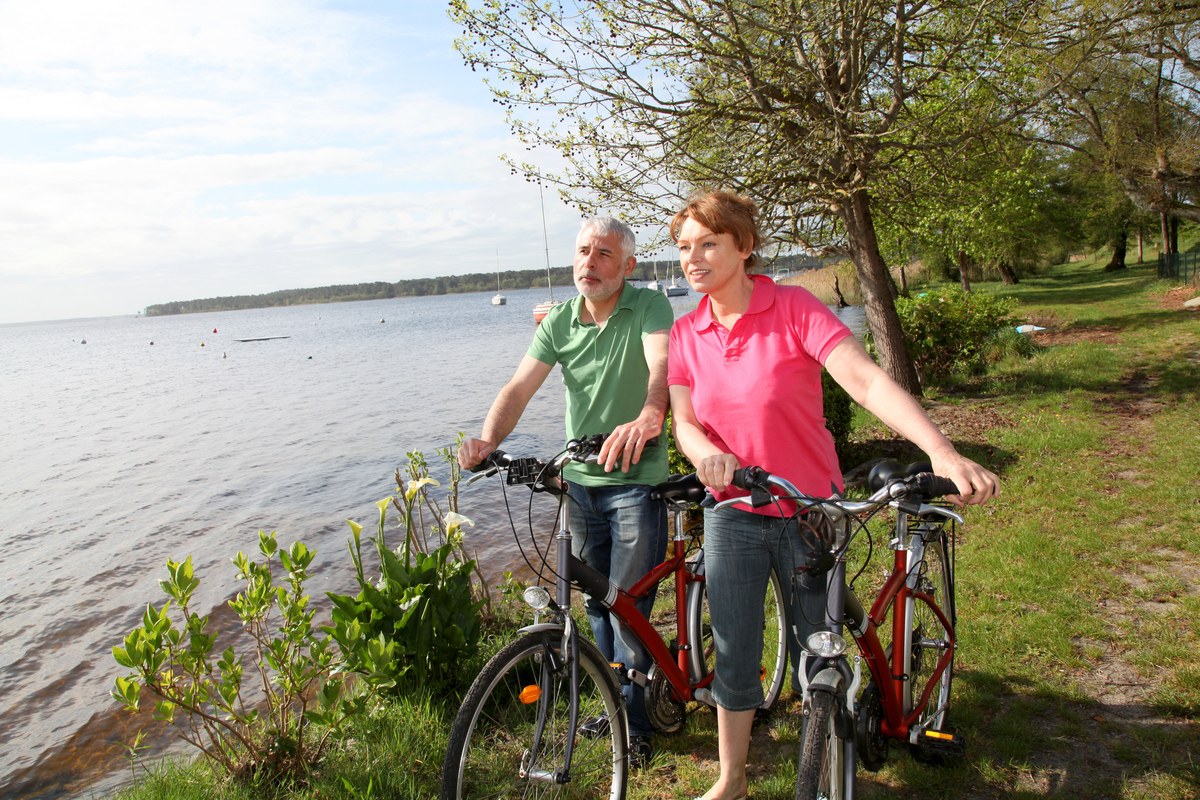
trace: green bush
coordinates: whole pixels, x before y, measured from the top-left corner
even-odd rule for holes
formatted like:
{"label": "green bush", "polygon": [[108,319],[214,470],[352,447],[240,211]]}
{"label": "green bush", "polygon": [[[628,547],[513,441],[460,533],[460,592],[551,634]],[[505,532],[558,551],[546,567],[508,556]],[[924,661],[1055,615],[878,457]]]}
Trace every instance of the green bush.
{"label": "green bush", "polygon": [[[237,780],[250,783],[303,779],[322,756],[332,736],[340,736],[346,718],[362,711],[361,698],[352,698],[338,673],[341,659],[330,645],[329,637],[318,637],[312,625],[314,613],[303,585],[316,552],[297,542],[284,551],[276,545],[275,535],[259,532],[259,550],[265,560],[255,563],[239,552],[234,562],[247,588],[229,603],[254,643],[255,657],[249,674],[257,677],[257,690],[245,691],[243,658],[231,646],[218,653],[210,618],[191,611],[191,601],[200,582],[194,575],[190,556],[183,562],[168,561],[168,578],[159,584],[171,599],[158,609],[149,604],[140,625],[112,650],[116,661],[131,672],[127,677],[118,677],[112,696],[132,711],[138,711],[143,688],[156,699],[154,718],[174,722],[179,711],[181,736]],[[275,583],[275,556],[287,575],[284,583]],[[142,733],[129,748],[133,754],[141,747]],[[258,692],[266,697],[261,710],[254,701]]]}
{"label": "green bush", "polygon": [[1013,298],[1000,298],[978,293],[965,293],[958,287],[948,287],[935,291],[928,291],[912,297],[897,299],[896,306],[909,349],[924,383],[928,385],[957,374],[978,374],[986,367],[988,350],[993,337],[998,331],[1015,326],[1013,312],[1018,302]]}
{"label": "green bush", "polygon": [[822,384],[825,424],[833,437],[836,450],[841,451],[848,442],[852,428],[853,412],[853,401],[843,388],[827,373],[822,371]]}

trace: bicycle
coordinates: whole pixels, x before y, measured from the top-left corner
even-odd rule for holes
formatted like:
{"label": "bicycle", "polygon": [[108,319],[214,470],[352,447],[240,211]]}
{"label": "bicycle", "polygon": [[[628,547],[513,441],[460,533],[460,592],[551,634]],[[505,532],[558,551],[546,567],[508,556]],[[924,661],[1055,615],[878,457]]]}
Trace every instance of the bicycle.
{"label": "bicycle", "polygon": [[[523,599],[540,616],[492,658],[472,684],[453,723],[442,775],[442,800],[524,797],[624,798],[627,776],[629,736],[621,684],[632,680],[645,687],[647,715],[657,730],[668,733],[681,729],[689,700],[711,706],[712,648],[705,589],[703,548],[697,545],[695,531],[684,531],[683,511],[707,495],[694,475],[675,477],[654,489],[674,513],[673,548],[666,560],[625,591],[571,554],[570,505],[566,484],[558,478],[567,462],[595,463],[604,435],[572,440],[562,452],[548,461],[513,457],[496,450],[479,467],[483,477],[505,469],[507,485],[526,485],[534,492],[546,492],[558,497],[561,527],[554,539],[553,572],[555,596],[539,585],[526,588]],[[577,588],[600,600],[638,639],[650,654],[654,665],[645,675],[606,660],[569,614],[572,591]],[[766,600],[763,667],[764,709],[769,709],[781,691],[786,673],[786,612],[778,576],[774,576]],[[675,580],[675,640],[669,643],[633,604],[672,574]],[[603,714],[610,720],[607,732],[591,736],[579,729],[583,722]]]}
{"label": "bicycle", "polygon": [[[955,526],[964,524],[962,516],[932,500],[959,492],[951,481],[931,474],[929,464],[914,464],[902,470],[896,462],[884,462],[873,469],[868,480],[873,493],[867,500],[823,499],[803,495],[789,481],[752,466],[737,471],[732,483],[752,495],[722,501],[717,508],[740,503],[756,507],[793,500],[815,551],[802,568],[814,576],[828,575],[825,615],[805,643],[798,674],[803,695],[804,719],[795,800],[853,800],[858,762],[871,772],[885,764],[891,740],[904,741],[918,760],[933,761],[964,754],[964,741],[947,726],[955,646],[954,552]],[[870,555],[851,581],[846,580],[849,545],[871,518],[889,506],[896,513],[893,566],[868,612],[852,590],[870,560]],[[844,624],[860,651],[850,659],[841,629]],[[891,612],[890,644],[884,646],[879,633]],[[864,662],[870,678],[860,697]]]}

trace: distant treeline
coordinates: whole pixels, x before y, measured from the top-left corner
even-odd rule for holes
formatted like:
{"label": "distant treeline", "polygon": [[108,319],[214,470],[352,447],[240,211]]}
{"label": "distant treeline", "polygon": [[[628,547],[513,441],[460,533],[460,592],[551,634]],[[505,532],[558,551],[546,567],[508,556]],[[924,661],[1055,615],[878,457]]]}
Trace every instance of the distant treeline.
{"label": "distant treeline", "polygon": [[[226,296],[186,301],[177,301],[147,306],[145,316],[152,316],[310,304],[477,292],[496,291],[496,273],[471,273],[462,275],[384,282],[338,285],[301,289],[282,290],[259,295]],[[546,270],[507,270],[500,274],[500,290],[518,290],[546,286]],[[678,260],[640,261],[631,276],[632,280],[644,281],[654,279],[656,266],[659,279],[667,279],[669,271],[674,267],[678,278]],[[776,260],[772,268],[787,268],[795,271],[821,266],[820,260],[801,256],[786,256]],[[572,284],[572,267],[551,268],[551,278],[555,286]]]}

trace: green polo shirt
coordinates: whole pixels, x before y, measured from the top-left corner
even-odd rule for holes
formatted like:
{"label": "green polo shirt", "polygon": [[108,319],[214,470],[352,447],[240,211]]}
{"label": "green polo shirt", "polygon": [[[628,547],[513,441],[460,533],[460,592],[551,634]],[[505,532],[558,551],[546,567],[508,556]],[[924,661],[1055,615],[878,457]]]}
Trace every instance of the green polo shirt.
{"label": "green polo shirt", "polygon": [[[644,407],[649,376],[643,345],[646,336],[657,331],[670,330],[674,320],[673,310],[664,294],[625,283],[616,308],[603,326],[580,321],[584,297],[578,296],[553,308],[538,327],[527,355],[544,363],[560,365],[567,398],[566,439],[609,432],[618,425],[633,421]],[[640,461],[623,474],[618,467],[608,474],[598,465],[569,464],[563,472],[569,480],[588,486],[635,484],[653,485],[666,480],[669,475],[666,439],[661,436],[659,446],[645,448]]]}

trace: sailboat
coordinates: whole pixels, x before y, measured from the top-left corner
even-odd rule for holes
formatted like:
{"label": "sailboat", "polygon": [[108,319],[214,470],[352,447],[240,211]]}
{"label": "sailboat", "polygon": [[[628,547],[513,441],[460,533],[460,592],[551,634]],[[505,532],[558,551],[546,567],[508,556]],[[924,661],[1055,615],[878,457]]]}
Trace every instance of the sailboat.
{"label": "sailboat", "polygon": [[533,310],[533,315],[535,322],[539,324],[545,318],[552,308],[561,303],[563,301],[554,301],[548,252],[548,237],[546,229],[544,206],[544,198],[540,182],[539,185],[539,195],[541,203],[546,263],[547,283],[550,296],[549,300],[537,304]]}
{"label": "sailboat", "polygon": [[506,305],[508,299],[500,292],[500,274],[498,256],[498,250],[497,253],[497,292],[492,298],[491,303],[495,306]]}
{"label": "sailboat", "polygon": [[654,271],[655,269],[655,279],[647,283],[645,288],[655,291],[660,291],[664,288],[658,279],[657,266],[657,262],[655,262]]}
{"label": "sailboat", "polygon": [[671,270],[672,277],[670,284],[662,288],[667,297],[682,296],[687,295],[689,292],[687,285],[679,285],[673,273],[673,269]]}

